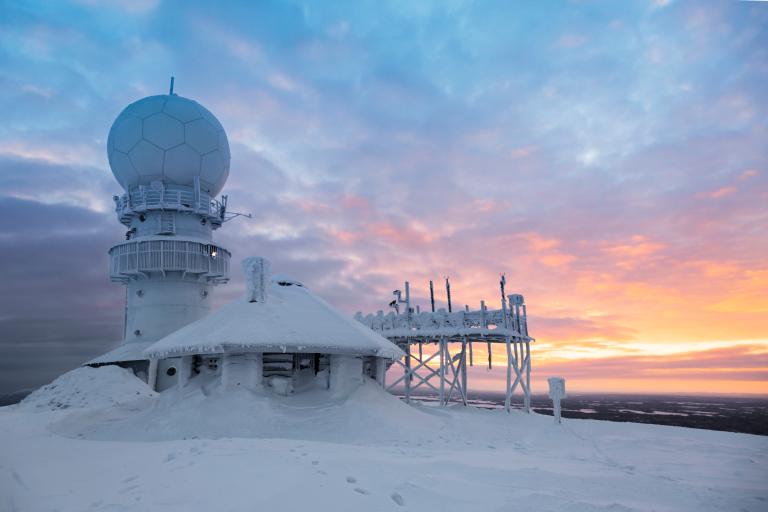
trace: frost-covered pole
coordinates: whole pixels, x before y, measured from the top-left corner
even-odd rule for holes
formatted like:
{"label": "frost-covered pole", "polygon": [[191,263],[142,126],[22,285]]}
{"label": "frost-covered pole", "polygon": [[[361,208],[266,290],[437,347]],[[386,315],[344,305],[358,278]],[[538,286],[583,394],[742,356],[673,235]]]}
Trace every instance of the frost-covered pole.
{"label": "frost-covered pole", "polygon": [[511,375],[512,371],[513,358],[511,346],[511,341],[510,336],[507,335],[505,339],[507,356],[507,364],[506,385],[505,408],[506,412],[510,412],[512,389]]}
{"label": "frost-covered pole", "polygon": [[434,293],[433,282],[431,279],[429,282],[430,295],[431,309],[432,313],[436,312],[435,311],[435,306]]}
{"label": "frost-covered pole", "polygon": [[409,283],[407,280],[405,283],[405,293],[406,297],[405,301],[406,305],[406,315],[407,325],[410,330],[411,325],[412,315],[410,297],[410,288]]}
{"label": "frost-covered pole", "polygon": [[553,403],[553,414],[555,423],[561,424],[561,400],[567,397],[565,386],[565,379],[560,377],[548,377],[549,391],[549,396]]}
{"label": "frost-covered pole", "polygon": [[411,382],[412,378],[411,361],[410,344],[406,337],[405,350],[405,377],[404,382],[405,388],[406,402],[410,404],[411,392]]}
{"label": "frost-covered pole", "polygon": [[526,389],[524,399],[524,404],[526,412],[530,413],[531,391],[531,377],[531,363],[530,342],[526,338],[525,343],[527,353],[525,362],[526,364]]}
{"label": "frost-covered pole", "polygon": [[440,359],[440,383],[439,396],[441,405],[445,405],[445,370],[446,362],[445,345],[444,338],[441,336],[439,343]]}
{"label": "frost-covered pole", "polygon": [[462,371],[461,374],[462,380],[463,402],[466,407],[467,403],[467,344],[468,344],[466,334],[463,338],[461,364]]}
{"label": "frost-covered pole", "polygon": [[268,261],[261,257],[248,257],[243,260],[242,265],[246,280],[247,294],[247,299],[251,302],[264,302],[267,300],[270,269],[270,265]]}
{"label": "frost-covered pole", "polygon": [[502,307],[503,325],[506,329],[508,327],[507,310],[507,305],[505,293],[505,289],[506,279],[504,274],[502,274],[500,281],[501,297]]}
{"label": "frost-covered pole", "polygon": [[525,304],[522,305],[523,323],[523,331],[524,329],[523,335],[528,336],[527,315],[527,309]]}
{"label": "frost-covered pole", "polygon": [[[485,301],[481,299],[481,312],[482,328],[486,330],[488,326],[487,322],[486,309]],[[487,341],[488,359],[488,369],[491,370],[492,368],[492,350],[491,341]]]}
{"label": "frost-covered pole", "polygon": [[451,313],[452,311],[452,306],[451,295],[449,279],[447,276],[445,279],[447,298],[448,312]]}
{"label": "frost-covered pole", "polygon": [[[469,318],[470,306],[465,304],[465,314],[464,327],[468,327],[471,326],[471,322]],[[471,338],[468,342],[469,352],[469,366],[472,367],[473,365],[473,356],[472,343]],[[466,335],[465,338],[466,341]]]}

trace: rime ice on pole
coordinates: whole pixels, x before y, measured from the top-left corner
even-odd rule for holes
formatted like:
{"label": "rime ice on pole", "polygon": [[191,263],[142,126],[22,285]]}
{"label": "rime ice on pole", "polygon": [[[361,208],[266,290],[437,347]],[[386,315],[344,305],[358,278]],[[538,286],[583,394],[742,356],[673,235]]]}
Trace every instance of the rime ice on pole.
{"label": "rime ice on pole", "polygon": [[270,265],[268,261],[261,257],[249,257],[242,260],[242,266],[246,280],[247,294],[249,302],[265,302],[267,298],[268,288],[268,284],[270,280]]}
{"label": "rime ice on pole", "polygon": [[556,423],[561,423],[561,400],[567,397],[565,386],[565,379],[561,377],[548,377],[549,389],[549,396],[553,403],[553,408],[554,418]]}

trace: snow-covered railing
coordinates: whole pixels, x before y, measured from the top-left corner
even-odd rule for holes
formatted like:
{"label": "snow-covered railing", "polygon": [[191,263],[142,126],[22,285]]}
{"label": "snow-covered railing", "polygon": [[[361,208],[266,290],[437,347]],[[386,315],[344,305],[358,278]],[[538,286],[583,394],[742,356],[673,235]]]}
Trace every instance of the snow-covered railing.
{"label": "snow-covered railing", "polygon": [[116,212],[121,223],[130,227],[132,217],[138,214],[153,210],[174,210],[198,214],[207,219],[214,228],[220,227],[224,219],[225,208],[222,203],[213,198],[207,193],[191,187],[176,186],[168,187],[160,185],[156,187],[140,186],[121,196],[114,196]]}
{"label": "snow-covered railing", "polygon": [[213,282],[226,282],[229,278],[230,253],[226,250],[215,245],[191,241],[167,240],[148,240],[144,241],[128,241],[113,247],[110,251],[110,277],[112,281],[122,282],[155,272],[164,272],[177,271],[187,274],[198,274]]}
{"label": "snow-covered railing", "polygon": [[418,335],[420,331],[444,331],[474,329],[480,331],[490,331],[501,328],[510,329],[527,337],[527,317],[521,314],[516,316],[513,309],[511,314],[507,314],[508,320],[505,328],[503,309],[489,310],[482,305],[480,310],[451,312],[441,309],[435,312],[403,313],[390,312],[385,315],[380,309],[376,315],[370,314],[364,316],[358,312],[355,316],[356,320],[373,330],[381,333],[386,337],[391,330],[400,333],[405,333],[412,330],[414,335]]}

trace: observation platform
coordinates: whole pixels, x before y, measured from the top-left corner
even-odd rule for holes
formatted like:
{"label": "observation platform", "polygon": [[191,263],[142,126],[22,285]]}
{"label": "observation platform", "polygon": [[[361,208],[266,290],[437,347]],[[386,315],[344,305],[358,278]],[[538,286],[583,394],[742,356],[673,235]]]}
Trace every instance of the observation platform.
{"label": "observation platform", "polygon": [[[468,381],[467,368],[474,365],[474,345],[478,344],[487,349],[488,370],[493,366],[492,345],[503,344],[506,354],[506,378],[505,409],[509,411],[514,393],[519,389],[522,394],[524,410],[530,411],[531,342],[536,341],[528,335],[527,311],[523,296],[518,294],[504,295],[505,277],[500,282],[502,308],[491,310],[481,301],[479,310],[471,311],[467,305],[462,311],[452,311],[450,285],[446,278],[446,287],[449,310],[441,309],[434,311],[434,297],[432,281],[430,286],[431,312],[421,312],[418,306],[414,309],[411,305],[409,282],[405,282],[405,300],[399,290],[394,291],[395,299],[389,304],[394,310],[385,315],[381,309],[374,315],[357,313],[354,319],[391,341],[403,350],[405,357],[394,363],[404,372],[391,383],[385,383],[385,388],[392,392],[404,392],[406,403],[412,400],[414,391],[421,387],[437,394],[440,405],[446,405],[455,398],[467,406]],[[400,312],[400,304],[406,306]]]}
{"label": "observation platform", "polygon": [[213,229],[220,227],[225,220],[226,208],[226,196],[222,196],[222,201],[218,201],[205,192],[201,191],[197,182],[195,187],[175,186],[164,186],[161,182],[149,187],[140,186],[121,196],[113,196],[116,211],[119,221],[126,226],[130,227],[132,220],[135,216],[155,210],[171,210],[198,215],[210,222]]}
{"label": "observation platform", "polygon": [[171,240],[158,238],[126,241],[111,248],[109,252],[110,264],[109,272],[111,281],[125,283],[131,280],[149,276],[154,273],[180,272],[184,275],[193,275],[210,283],[222,283],[228,281],[231,255],[228,251],[214,244],[188,240]]}

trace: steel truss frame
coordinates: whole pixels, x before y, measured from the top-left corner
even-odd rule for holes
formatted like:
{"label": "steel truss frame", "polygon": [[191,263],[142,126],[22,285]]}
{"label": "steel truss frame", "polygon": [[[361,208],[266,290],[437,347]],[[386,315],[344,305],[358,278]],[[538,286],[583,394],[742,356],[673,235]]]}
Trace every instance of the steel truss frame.
{"label": "steel truss frame", "polygon": [[530,412],[530,385],[531,365],[530,338],[507,336],[484,336],[478,339],[466,335],[447,337],[413,336],[408,338],[392,339],[405,353],[405,358],[392,363],[402,370],[402,374],[390,383],[385,381],[385,389],[391,392],[400,392],[399,385],[403,386],[405,401],[409,403],[418,397],[412,393],[419,388],[427,388],[437,394],[440,406],[445,406],[454,401],[467,406],[468,383],[467,372],[468,366],[473,366],[473,343],[482,343],[488,347],[488,368],[492,367],[491,345],[503,343],[506,347],[506,377],[505,410],[510,412],[513,395],[519,389],[523,399],[523,407],[526,412]]}

